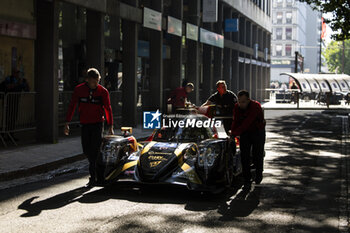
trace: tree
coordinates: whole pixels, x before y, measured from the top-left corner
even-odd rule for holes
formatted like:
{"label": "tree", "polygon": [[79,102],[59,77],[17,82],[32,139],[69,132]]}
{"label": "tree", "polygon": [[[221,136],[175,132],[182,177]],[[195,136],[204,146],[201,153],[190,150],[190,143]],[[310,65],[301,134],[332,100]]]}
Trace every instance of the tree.
{"label": "tree", "polygon": [[325,14],[327,13],[331,13],[332,17],[324,20],[330,27],[334,33],[332,36],[332,38],[338,41],[348,39],[350,39],[350,0],[339,0],[335,1],[331,0],[298,0],[301,2],[305,2],[309,4],[312,8],[321,12]]}
{"label": "tree", "polygon": [[[329,71],[332,72],[336,72],[341,73],[342,71],[343,57],[343,43],[338,41],[333,41],[328,44],[328,45],[323,53],[327,63]],[[350,75],[350,40],[345,40],[344,42],[345,46],[344,53],[345,51],[344,62],[344,73]]]}

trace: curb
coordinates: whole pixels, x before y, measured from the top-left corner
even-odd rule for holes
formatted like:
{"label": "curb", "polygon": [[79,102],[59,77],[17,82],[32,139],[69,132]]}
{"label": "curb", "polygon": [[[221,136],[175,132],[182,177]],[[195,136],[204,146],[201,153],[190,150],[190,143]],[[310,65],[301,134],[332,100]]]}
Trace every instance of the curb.
{"label": "curb", "polygon": [[36,174],[45,173],[67,164],[76,162],[84,159],[87,157],[83,154],[78,154],[80,155],[76,155],[58,160],[33,167],[30,168],[13,171],[2,173],[0,173],[0,182],[7,181],[20,178],[27,177]]}
{"label": "curb", "polygon": [[[26,177],[37,174],[45,173],[63,166],[72,163],[85,159],[87,157],[83,154],[79,154],[69,157],[68,157],[51,162],[43,164],[29,168],[12,171],[8,172],[0,173],[0,182],[2,182],[20,178]],[[139,141],[146,140],[147,137],[141,137],[136,140]]]}

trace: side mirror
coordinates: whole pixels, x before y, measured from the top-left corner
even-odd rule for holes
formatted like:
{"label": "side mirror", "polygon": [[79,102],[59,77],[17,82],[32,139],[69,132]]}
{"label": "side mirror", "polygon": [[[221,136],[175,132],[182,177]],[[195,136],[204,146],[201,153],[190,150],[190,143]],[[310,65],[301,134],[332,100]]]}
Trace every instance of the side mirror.
{"label": "side mirror", "polygon": [[125,136],[133,134],[132,133],[132,127],[121,127],[121,131],[124,137]]}

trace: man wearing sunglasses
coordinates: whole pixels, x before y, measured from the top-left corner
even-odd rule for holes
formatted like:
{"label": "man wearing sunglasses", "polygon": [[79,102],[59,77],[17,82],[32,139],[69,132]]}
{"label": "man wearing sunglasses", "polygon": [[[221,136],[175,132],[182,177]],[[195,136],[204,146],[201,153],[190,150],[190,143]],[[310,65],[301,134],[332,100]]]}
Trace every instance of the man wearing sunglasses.
{"label": "man wearing sunglasses", "polygon": [[87,157],[89,161],[89,168],[90,178],[87,186],[91,187],[98,183],[102,183],[102,177],[98,177],[99,173],[95,170],[99,168],[96,163],[102,139],[103,124],[105,114],[107,123],[109,126],[109,134],[114,134],[113,127],[113,118],[109,94],[106,88],[99,84],[100,78],[100,74],[96,68],[90,68],[87,72],[87,81],[75,87],[66,117],[66,124],[64,130],[65,135],[69,135],[69,123],[72,119],[77,105],[79,104],[79,110],[80,122],[82,126],[81,137],[81,141],[83,149],[83,152]]}
{"label": "man wearing sunglasses", "polygon": [[225,81],[226,80],[219,80],[216,84],[217,90],[218,91],[211,95],[208,99],[202,106],[206,106],[214,104],[216,108],[215,114],[215,118],[218,119],[222,119],[225,130],[227,132],[229,131],[232,124],[232,114],[234,107],[237,102],[237,97],[232,91],[228,90],[227,89],[227,85]]}

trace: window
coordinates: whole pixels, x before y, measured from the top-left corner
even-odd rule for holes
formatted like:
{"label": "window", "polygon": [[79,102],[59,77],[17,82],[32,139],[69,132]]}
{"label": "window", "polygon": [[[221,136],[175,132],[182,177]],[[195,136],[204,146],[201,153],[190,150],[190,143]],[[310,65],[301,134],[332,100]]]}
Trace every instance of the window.
{"label": "window", "polygon": [[338,88],[336,84],[334,83],[333,82],[333,87],[337,89]]}
{"label": "window", "polygon": [[282,40],[282,36],[283,32],[282,28],[276,28],[276,39],[278,40]]}
{"label": "window", "polygon": [[285,47],[285,52],[286,56],[291,56],[292,54],[291,49],[292,51],[292,45],[290,44],[286,44]]}
{"label": "window", "polygon": [[276,56],[282,56],[282,45],[276,45]]}
{"label": "window", "polygon": [[276,18],[277,20],[277,24],[282,24],[283,14],[283,12],[277,12]]}
{"label": "window", "polygon": [[291,24],[292,22],[292,12],[286,12],[286,22],[287,24]]}
{"label": "window", "polygon": [[286,0],[287,7],[289,7],[293,6],[293,0]]}
{"label": "window", "polygon": [[286,28],[286,39],[288,40],[292,40],[292,28]]}
{"label": "window", "polygon": [[282,7],[283,5],[283,0],[275,0],[277,4],[278,7]]}
{"label": "window", "polygon": [[307,85],[306,87],[305,83],[302,83],[303,88],[306,89],[307,89]]}
{"label": "window", "polygon": [[318,89],[318,87],[316,83],[313,83],[315,89]]}
{"label": "window", "polygon": [[346,88],[345,84],[343,83],[341,83],[342,87],[345,88]]}
{"label": "window", "polygon": [[326,87],[325,83],[321,83],[322,87],[325,88],[326,88]]}

